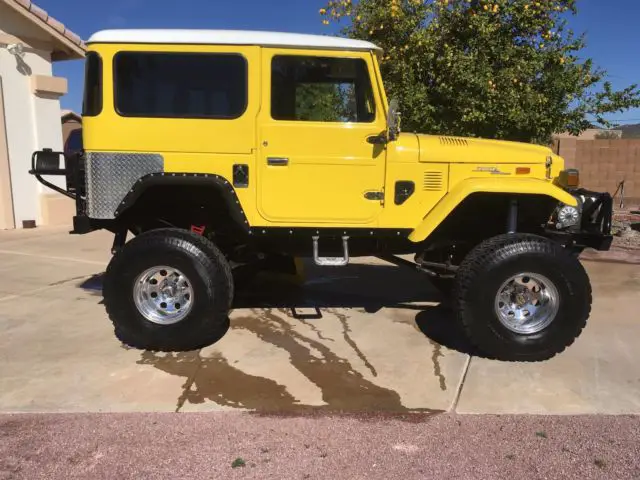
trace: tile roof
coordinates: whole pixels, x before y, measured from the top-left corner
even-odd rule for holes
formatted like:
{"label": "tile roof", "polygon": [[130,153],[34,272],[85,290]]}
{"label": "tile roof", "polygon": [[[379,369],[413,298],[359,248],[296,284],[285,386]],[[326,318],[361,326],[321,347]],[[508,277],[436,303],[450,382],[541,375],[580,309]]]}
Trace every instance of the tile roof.
{"label": "tile roof", "polygon": [[61,119],[63,120],[69,117],[76,118],[74,119],[81,120],[82,116],[72,110],[67,109],[63,109],[62,111],[61,109]]}
{"label": "tile roof", "polygon": [[76,34],[70,30],[68,28],[30,0],[0,0],[1,2],[6,4],[27,17],[46,30],[79,56],[83,56],[86,50],[86,46],[83,40]]}

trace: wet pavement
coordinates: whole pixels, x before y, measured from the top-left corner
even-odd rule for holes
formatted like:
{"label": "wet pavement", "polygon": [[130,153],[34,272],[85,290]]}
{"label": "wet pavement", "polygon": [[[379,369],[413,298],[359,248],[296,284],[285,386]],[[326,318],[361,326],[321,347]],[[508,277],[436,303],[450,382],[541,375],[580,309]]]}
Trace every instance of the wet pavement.
{"label": "wet pavement", "polygon": [[640,299],[640,268],[633,264],[585,262],[595,288],[592,318],[580,339],[564,353],[547,362],[529,364],[497,362],[474,356],[437,292],[422,274],[371,259],[361,259],[347,268],[320,269],[307,265],[306,282],[302,287],[276,277],[263,277],[238,294],[227,333],[213,345],[199,351],[171,354],[146,352],[122,347],[115,337],[100,300],[101,275],[109,259],[112,237],[104,231],[75,237],[60,229],[0,232],[0,412],[195,412],[248,410],[268,414],[313,414],[380,412],[396,414],[454,412],[461,413],[640,414],[640,370],[636,367],[640,342],[640,320],[635,307]]}

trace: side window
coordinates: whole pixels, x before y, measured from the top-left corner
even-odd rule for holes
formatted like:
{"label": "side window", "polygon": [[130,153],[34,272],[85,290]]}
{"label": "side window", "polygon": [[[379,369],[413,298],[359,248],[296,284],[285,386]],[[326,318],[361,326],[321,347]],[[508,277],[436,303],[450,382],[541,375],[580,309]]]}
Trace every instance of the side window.
{"label": "side window", "polygon": [[100,56],[95,52],[88,52],[85,61],[85,80],[83,100],[82,111],[82,115],[86,117],[96,116],[100,114],[102,110],[102,61]]}
{"label": "side window", "polygon": [[248,85],[247,70],[247,63],[244,57],[238,54],[165,53],[135,52],[120,52],[114,58],[114,94],[116,111],[123,116],[177,118],[234,119],[240,117],[247,108]]}
{"label": "side window", "polygon": [[329,122],[348,122],[369,123],[375,120],[375,106],[372,87],[365,60],[359,59],[282,55],[273,57],[272,67],[271,115],[273,119],[278,120]]}

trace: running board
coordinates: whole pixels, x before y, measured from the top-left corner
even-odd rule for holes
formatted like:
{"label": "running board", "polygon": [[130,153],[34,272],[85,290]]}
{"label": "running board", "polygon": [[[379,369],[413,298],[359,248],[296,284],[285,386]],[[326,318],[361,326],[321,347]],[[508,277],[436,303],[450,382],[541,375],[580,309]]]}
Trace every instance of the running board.
{"label": "running board", "polygon": [[314,263],[319,266],[344,266],[348,265],[349,261],[348,243],[349,237],[345,236],[342,237],[343,245],[343,257],[319,257],[319,236],[313,236],[313,251]]}

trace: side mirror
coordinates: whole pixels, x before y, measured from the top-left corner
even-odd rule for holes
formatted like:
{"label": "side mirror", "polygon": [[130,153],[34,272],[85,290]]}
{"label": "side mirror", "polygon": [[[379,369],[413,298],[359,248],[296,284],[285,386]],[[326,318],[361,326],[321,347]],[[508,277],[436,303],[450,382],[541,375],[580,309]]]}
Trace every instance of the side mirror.
{"label": "side mirror", "polygon": [[387,119],[387,136],[390,141],[397,139],[401,131],[401,115],[399,111],[399,104],[397,98],[392,98],[389,103],[389,107]]}

